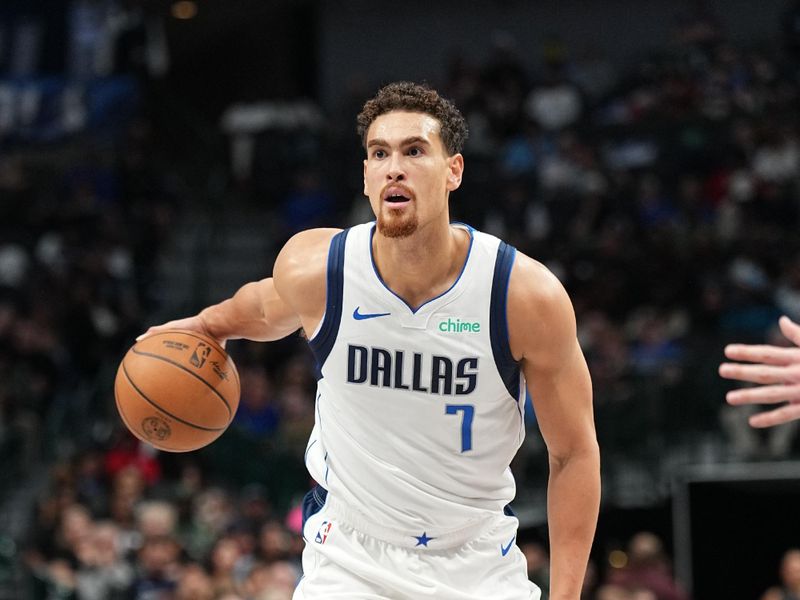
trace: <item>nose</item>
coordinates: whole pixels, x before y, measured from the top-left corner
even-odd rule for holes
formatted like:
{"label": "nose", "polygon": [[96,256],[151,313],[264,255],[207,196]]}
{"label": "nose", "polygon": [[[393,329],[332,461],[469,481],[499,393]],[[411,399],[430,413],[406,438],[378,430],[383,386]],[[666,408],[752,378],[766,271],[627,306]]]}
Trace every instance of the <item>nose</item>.
{"label": "nose", "polygon": [[393,153],[390,159],[387,172],[387,180],[396,182],[403,181],[406,177],[402,160],[402,156],[398,156],[398,153]]}

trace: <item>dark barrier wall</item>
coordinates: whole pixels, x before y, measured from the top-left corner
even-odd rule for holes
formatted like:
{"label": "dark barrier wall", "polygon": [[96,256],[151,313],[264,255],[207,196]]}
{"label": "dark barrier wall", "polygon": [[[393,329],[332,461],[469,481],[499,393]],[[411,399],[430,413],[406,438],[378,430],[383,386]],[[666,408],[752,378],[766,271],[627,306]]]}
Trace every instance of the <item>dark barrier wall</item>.
{"label": "dark barrier wall", "polygon": [[787,549],[800,547],[800,524],[795,516],[800,499],[800,465],[796,462],[769,463],[734,464],[689,468],[676,478],[673,514],[676,575],[691,588],[693,598],[700,600],[723,598],[727,600],[751,600],[759,597],[769,587],[779,584],[778,570],[782,555]]}

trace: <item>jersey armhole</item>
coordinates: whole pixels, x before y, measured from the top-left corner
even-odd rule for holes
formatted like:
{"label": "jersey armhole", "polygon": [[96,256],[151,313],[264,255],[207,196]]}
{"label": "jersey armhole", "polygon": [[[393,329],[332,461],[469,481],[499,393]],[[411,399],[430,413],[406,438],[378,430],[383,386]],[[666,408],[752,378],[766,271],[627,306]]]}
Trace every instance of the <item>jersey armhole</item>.
{"label": "jersey armhole", "polygon": [[516,252],[515,248],[501,241],[498,247],[493,276],[490,303],[490,337],[492,352],[496,367],[511,397],[518,401],[520,392],[520,371],[519,364],[514,359],[510,346],[508,328],[507,308],[508,292],[511,271],[515,260]]}
{"label": "jersey armhole", "polygon": [[316,368],[317,380],[322,377],[321,370],[334,345],[337,335],[342,313],[344,278],[344,267],[345,245],[346,239],[349,229],[345,229],[332,237],[328,255],[326,278],[326,306],[322,321],[316,333],[309,341],[309,346],[316,359]]}

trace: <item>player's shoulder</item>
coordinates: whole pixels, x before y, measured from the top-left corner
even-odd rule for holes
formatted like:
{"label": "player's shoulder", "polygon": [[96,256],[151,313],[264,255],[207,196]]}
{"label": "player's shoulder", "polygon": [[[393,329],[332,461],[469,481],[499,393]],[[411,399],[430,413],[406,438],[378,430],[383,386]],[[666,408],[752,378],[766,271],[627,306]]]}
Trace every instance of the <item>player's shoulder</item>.
{"label": "player's shoulder", "polygon": [[294,297],[299,299],[321,288],[323,295],[325,288],[324,284],[327,268],[327,258],[332,238],[342,230],[335,228],[315,228],[302,231],[292,236],[284,245],[279,253],[274,265],[273,276],[278,293],[286,299]]}
{"label": "player's shoulder", "polygon": [[516,300],[525,303],[530,307],[530,303],[540,304],[559,303],[567,299],[565,290],[560,280],[549,268],[539,261],[517,250],[509,284],[509,301]]}
{"label": "player's shoulder", "polygon": [[293,235],[284,245],[278,255],[275,266],[276,271],[287,274],[295,271],[306,272],[318,269],[325,270],[328,252],[332,238],[342,230],[337,228],[315,228],[302,231]]}
{"label": "player's shoulder", "polygon": [[526,358],[541,364],[545,364],[552,359],[560,359],[561,355],[557,349],[565,346],[568,340],[574,339],[576,332],[575,318],[572,304],[563,285],[552,271],[540,262],[518,251],[510,276],[508,292],[507,307],[508,327],[512,352],[516,358]]}
{"label": "player's shoulder", "polygon": [[286,259],[307,261],[309,257],[315,253],[323,253],[327,256],[328,249],[333,236],[342,231],[340,228],[314,228],[301,231],[293,235],[284,245],[278,256]]}

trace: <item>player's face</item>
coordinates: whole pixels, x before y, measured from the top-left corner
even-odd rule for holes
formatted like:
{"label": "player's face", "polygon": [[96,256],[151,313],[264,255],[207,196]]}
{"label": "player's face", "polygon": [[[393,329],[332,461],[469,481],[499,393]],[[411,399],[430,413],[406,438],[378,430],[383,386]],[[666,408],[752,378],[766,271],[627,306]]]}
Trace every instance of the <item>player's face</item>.
{"label": "player's face", "polygon": [[368,196],[377,220],[378,231],[386,237],[408,237],[421,226],[440,218],[449,221],[448,200],[449,192],[459,188],[463,171],[463,158],[459,153],[449,157],[440,136],[440,124],[438,120],[424,113],[400,111],[392,111],[376,118],[367,131],[367,157],[364,163],[364,193]]}

